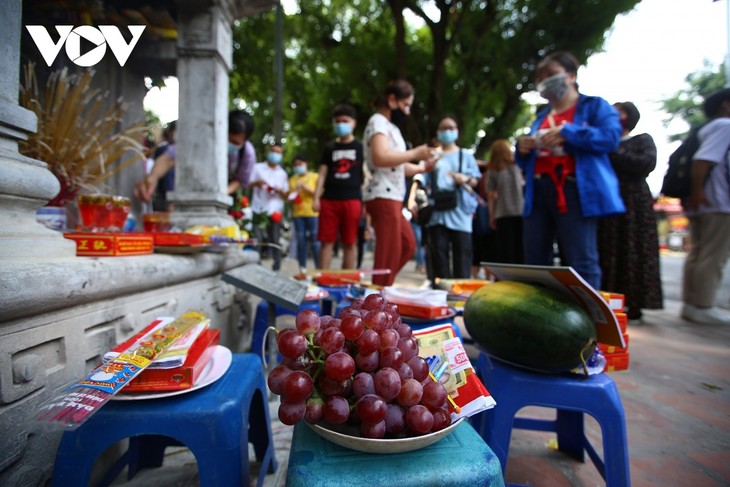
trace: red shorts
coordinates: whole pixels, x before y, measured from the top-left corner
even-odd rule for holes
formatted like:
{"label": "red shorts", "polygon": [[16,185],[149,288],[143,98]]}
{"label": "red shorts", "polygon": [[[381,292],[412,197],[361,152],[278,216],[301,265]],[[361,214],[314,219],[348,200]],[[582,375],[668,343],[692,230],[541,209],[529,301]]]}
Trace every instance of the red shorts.
{"label": "red shorts", "polygon": [[362,201],[357,199],[341,200],[337,200],[321,199],[320,204],[318,235],[318,241],[326,243],[333,243],[337,241],[337,236],[339,231],[342,245],[352,245],[357,242],[358,230],[360,221],[362,214]]}

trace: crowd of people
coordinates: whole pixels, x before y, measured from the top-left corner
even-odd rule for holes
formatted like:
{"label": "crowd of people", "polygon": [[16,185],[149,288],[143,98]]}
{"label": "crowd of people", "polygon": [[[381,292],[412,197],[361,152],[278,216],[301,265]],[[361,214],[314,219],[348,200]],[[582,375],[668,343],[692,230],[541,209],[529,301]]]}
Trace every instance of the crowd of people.
{"label": "crowd of people", "polygon": [[[376,97],[361,140],[355,137],[358,116],[354,107],[340,103],[332,109],[333,139],[325,145],[314,168],[305,154],[292,159],[290,175],[283,167],[283,146],[269,145],[264,162],[257,162],[252,143],[253,119],[245,111],[232,111],[229,116],[229,194],[249,192],[253,212],[271,217],[255,236],[271,245],[275,271],[281,267],[280,219],[272,216],[290,211],[296,242],[293,246],[301,273],[306,272],[309,253],[317,269],[329,269],[336,249],[342,250],[342,269],[356,269],[362,264],[363,242],[374,237],[373,267],[391,272],[373,276],[373,284],[387,287],[415,256],[417,270],[425,273],[431,284],[442,278],[485,277],[481,262],[550,266],[556,263],[574,268],[591,287],[624,294],[630,320],[641,320],[642,310],[663,308],[656,216],[646,178],[656,165],[656,147],[650,134],[630,135],[640,119],[639,111],[631,101],[612,104],[602,98],[581,93],[577,85],[578,60],[566,50],[548,55],[535,66],[535,86],[546,102],[538,111],[528,133],[511,142],[506,139],[494,140],[484,161],[460,146],[460,126],[453,115],[440,119],[432,143],[411,147],[401,130],[414,102],[415,90],[406,80],[392,80]],[[683,318],[700,323],[730,323],[730,319],[712,307],[719,280],[730,249],[730,180],[727,156],[730,137],[730,91],[723,90],[705,100],[704,108],[709,121],[700,131],[701,146],[695,158],[693,193],[684,203],[690,219],[692,248],[685,265]],[[136,194],[142,201],[154,203],[156,209],[167,209],[163,194],[174,185],[175,133],[172,126],[146,178],[138,185]]]}

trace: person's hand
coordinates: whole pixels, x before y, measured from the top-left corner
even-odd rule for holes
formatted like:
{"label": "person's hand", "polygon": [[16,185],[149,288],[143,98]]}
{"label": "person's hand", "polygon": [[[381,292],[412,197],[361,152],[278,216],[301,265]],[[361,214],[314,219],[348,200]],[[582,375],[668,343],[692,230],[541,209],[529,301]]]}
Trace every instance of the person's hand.
{"label": "person's hand", "polygon": [[698,210],[702,204],[709,205],[709,202],[705,193],[702,189],[698,191],[693,191],[690,195],[688,202],[691,210]]}
{"label": "person's hand", "polygon": [[320,211],[320,198],[316,197],[313,199],[312,206],[313,211],[318,212]]}
{"label": "person's hand", "polygon": [[134,191],[134,195],[141,201],[146,203],[150,202],[158,184],[156,179],[148,175],[143,179],[138,181],[135,186]]}
{"label": "person's hand", "polygon": [[496,222],[496,218],[490,214],[490,227],[495,230],[497,229]]}
{"label": "person's hand", "polygon": [[418,206],[416,202],[414,201],[409,201],[407,207],[407,209],[414,215],[414,219],[418,214]]}
{"label": "person's hand", "polygon": [[561,134],[562,125],[561,126],[548,129],[541,133],[540,140],[540,144],[551,147],[561,145],[565,142],[565,138]]}
{"label": "person's hand", "polygon": [[249,184],[253,187],[261,187],[263,184],[264,186],[264,181],[260,180],[257,180],[252,182]]}
{"label": "person's hand", "polygon": [[455,173],[451,173],[451,175],[457,185],[465,185],[469,180],[470,178],[471,177],[462,173],[458,173],[454,172]]}
{"label": "person's hand", "polygon": [[518,139],[517,144],[517,149],[520,154],[525,155],[536,148],[537,144],[536,138],[532,136],[523,136]]}
{"label": "person's hand", "polygon": [[422,161],[420,160],[426,161],[434,158],[434,149],[425,144],[420,145],[414,148],[415,154],[415,160]]}

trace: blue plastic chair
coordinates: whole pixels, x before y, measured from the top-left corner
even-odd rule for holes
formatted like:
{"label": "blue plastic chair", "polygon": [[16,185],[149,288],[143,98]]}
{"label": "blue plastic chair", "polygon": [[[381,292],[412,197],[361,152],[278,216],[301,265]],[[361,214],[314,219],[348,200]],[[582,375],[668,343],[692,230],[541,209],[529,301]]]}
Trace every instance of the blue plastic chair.
{"label": "blue plastic chair", "polygon": [[[269,326],[274,324],[269,322],[269,318],[268,314],[269,304],[266,300],[262,300],[257,307],[255,317],[250,352],[261,356],[263,348],[266,331]],[[320,301],[315,300],[311,301],[303,301],[295,312],[282,306],[275,305],[275,317],[287,315],[294,316],[304,309],[311,309],[321,314],[322,312]],[[263,356],[268,356],[265,352]]]}
{"label": "blue plastic chair", "polygon": [[95,459],[114,443],[129,437],[129,448],[113,466],[105,472],[99,485],[109,485],[127,465],[129,480],[141,469],[161,466],[164,459],[164,449],[168,446],[183,445],[189,448],[197,460],[200,485],[204,487],[235,486],[249,485],[248,443],[253,443],[256,458],[261,464],[257,485],[261,486],[267,473],[274,472],[277,467],[273,438],[271,430],[265,378],[260,358],[252,354],[234,354],[231,366],[222,378],[210,385],[195,391],[165,398],[133,401],[110,401],[78,428],[64,433],[57,451],[52,481],[53,486],[87,486]]}
{"label": "blue plastic chair", "polygon": [[[486,353],[480,352],[476,371],[497,403],[495,407],[471,418],[472,424],[487,443],[491,446],[501,463],[502,469],[506,472],[510,440],[513,428],[553,432],[557,433],[558,449],[583,462],[586,451],[609,487],[630,486],[629,460],[624,409],[614,381],[606,374],[593,375],[586,378],[574,374],[552,375],[533,372],[490,359]],[[593,416],[601,426],[603,445],[603,461],[584,433],[584,412]],[[557,416],[555,420],[516,417],[519,410],[527,406],[539,406],[557,409]]]}

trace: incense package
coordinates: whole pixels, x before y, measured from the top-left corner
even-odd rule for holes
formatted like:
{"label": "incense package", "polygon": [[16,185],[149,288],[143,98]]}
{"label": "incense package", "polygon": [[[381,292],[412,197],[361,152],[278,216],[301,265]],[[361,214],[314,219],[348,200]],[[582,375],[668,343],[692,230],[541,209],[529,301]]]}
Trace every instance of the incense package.
{"label": "incense package", "polygon": [[160,329],[149,332],[140,342],[136,343],[110,362],[103,363],[94,369],[86,378],[71,386],[61,393],[40,406],[36,421],[52,426],[56,426],[71,430],[77,428],[97,411],[111,398],[148,367],[157,356],[165,351],[186,333],[207,319],[205,313],[195,312],[187,312]]}
{"label": "incense package", "polygon": [[145,370],[125,387],[124,393],[183,390],[192,388],[201,376],[213,355],[220,338],[220,330],[214,329],[207,329],[202,332],[192,345],[185,361],[181,366],[173,368],[156,369],[151,366]]}
{"label": "incense package", "polygon": [[[150,369],[167,369],[179,367],[186,361],[188,353],[195,342],[198,338],[210,325],[210,320],[206,319],[201,322],[183,335],[163,353],[159,354],[149,366]],[[169,317],[159,317],[129,339],[104,354],[103,358],[106,363],[113,360],[126,350],[144,341],[146,336],[155,331],[163,328],[175,318]]]}

